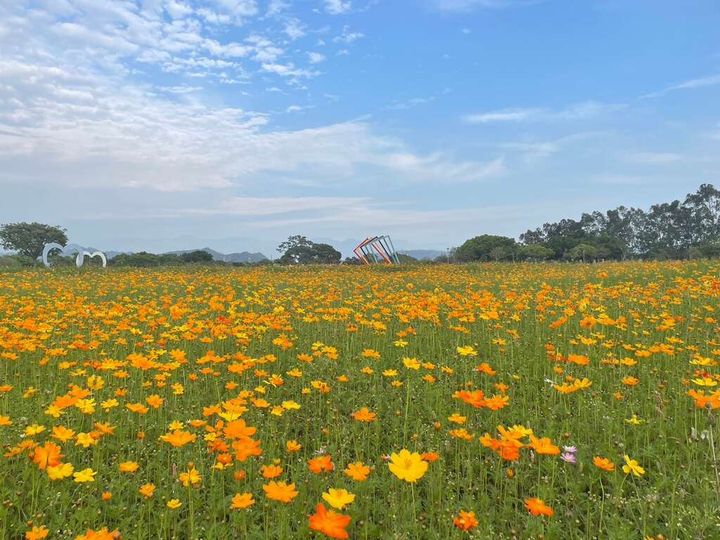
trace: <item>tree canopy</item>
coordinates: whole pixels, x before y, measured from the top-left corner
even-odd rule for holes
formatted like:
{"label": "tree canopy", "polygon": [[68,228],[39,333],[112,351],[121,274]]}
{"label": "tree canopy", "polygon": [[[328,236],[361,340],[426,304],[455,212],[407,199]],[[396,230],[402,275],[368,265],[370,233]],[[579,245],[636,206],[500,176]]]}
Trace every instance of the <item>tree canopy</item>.
{"label": "tree canopy", "polygon": [[315,243],[300,235],[295,235],[290,237],[279,245],[277,249],[282,255],[278,261],[282,264],[339,264],[342,257],[341,253],[328,244],[322,243]]}
{"label": "tree canopy", "polygon": [[0,226],[0,244],[6,249],[18,252],[19,254],[30,257],[34,259],[41,255],[45,244],[55,242],[65,246],[68,240],[66,234],[66,230],[58,226],[53,226],[35,222],[29,223],[22,222],[20,223],[11,223]]}
{"label": "tree canopy", "polygon": [[520,244],[511,238],[486,234],[469,239],[456,250],[454,259],[460,261],[523,260],[539,261],[548,259],[585,261],[606,260],[621,260],[632,258],[678,259],[700,257],[715,257],[720,255],[720,191],[710,184],[702,184],[696,192],[687,195],[683,200],[654,204],[647,210],[622,206],[610,210],[585,213],[578,219],[566,218],[531,229],[520,235]]}

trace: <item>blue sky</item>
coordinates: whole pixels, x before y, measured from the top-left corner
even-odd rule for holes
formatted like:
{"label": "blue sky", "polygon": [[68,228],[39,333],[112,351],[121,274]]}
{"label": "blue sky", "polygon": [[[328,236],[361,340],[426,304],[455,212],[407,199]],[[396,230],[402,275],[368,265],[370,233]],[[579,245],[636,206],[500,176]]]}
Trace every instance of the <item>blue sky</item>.
{"label": "blue sky", "polygon": [[483,232],[515,236],[546,221],[621,205],[644,206],[681,197],[704,182],[720,183],[720,6],[716,1],[535,0],[19,0],[0,3],[0,221],[36,220],[65,225],[72,241],[109,250],[164,250],[208,246],[224,251],[261,250],[269,255],[281,239],[297,233],[344,247],[371,234],[391,234],[398,249],[447,248]]}

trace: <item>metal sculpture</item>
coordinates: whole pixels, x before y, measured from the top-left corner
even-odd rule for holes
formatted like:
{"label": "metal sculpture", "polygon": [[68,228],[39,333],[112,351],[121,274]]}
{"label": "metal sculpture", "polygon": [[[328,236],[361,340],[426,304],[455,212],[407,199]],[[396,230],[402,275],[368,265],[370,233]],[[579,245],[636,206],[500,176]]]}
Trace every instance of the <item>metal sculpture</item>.
{"label": "metal sculpture", "polygon": [[375,264],[379,263],[392,264],[400,264],[399,257],[389,236],[388,235],[369,237],[356,246],[353,251],[358,258],[365,264]]}
{"label": "metal sculpture", "polygon": [[97,256],[101,259],[103,268],[107,266],[107,259],[104,253],[100,251],[89,252],[82,247],[75,244],[69,244],[65,246],[54,242],[52,243],[45,244],[42,254],[42,262],[47,267],[51,266],[48,256],[52,251],[59,250],[63,256],[70,256],[74,254],[77,254],[75,261],[76,267],[82,267],[86,257],[92,258]]}

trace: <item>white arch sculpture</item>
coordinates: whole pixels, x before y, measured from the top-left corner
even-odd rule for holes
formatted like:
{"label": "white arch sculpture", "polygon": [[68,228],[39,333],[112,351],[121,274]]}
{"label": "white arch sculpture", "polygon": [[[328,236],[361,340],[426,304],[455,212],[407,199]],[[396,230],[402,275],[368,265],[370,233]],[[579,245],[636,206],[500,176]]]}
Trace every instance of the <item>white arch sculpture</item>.
{"label": "white arch sculpture", "polygon": [[92,258],[97,256],[101,259],[103,268],[107,267],[107,259],[104,253],[100,251],[91,252],[83,251],[77,254],[76,261],[76,265],[79,269],[83,265],[85,257]]}
{"label": "white arch sculpture", "polygon": [[53,242],[45,245],[43,249],[42,258],[42,262],[46,267],[50,267],[51,265],[48,259],[50,253],[55,250],[59,250],[65,257],[77,253],[75,262],[77,267],[80,268],[84,263],[85,257],[93,258],[94,257],[100,257],[103,267],[107,267],[107,259],[104,253],[100,251],[90,252],[86,251],[82,247],[75,244],[69,244],[66,246]]}

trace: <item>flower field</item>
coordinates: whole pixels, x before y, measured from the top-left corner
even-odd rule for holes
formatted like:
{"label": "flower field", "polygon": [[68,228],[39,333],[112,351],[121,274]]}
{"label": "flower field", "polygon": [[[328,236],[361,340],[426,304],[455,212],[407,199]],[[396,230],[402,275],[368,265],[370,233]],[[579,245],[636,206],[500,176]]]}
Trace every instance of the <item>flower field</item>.
{"label": "flower field", "polygon": [[717,414],[720,407],[720,264],[712,262],[629,263],[590,265],[557,264],[309,268],[217,268],[3,272],[0,281],[0,538],[397,538],[720,538],[720,474]]}

